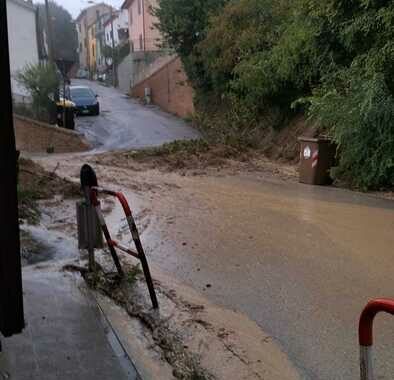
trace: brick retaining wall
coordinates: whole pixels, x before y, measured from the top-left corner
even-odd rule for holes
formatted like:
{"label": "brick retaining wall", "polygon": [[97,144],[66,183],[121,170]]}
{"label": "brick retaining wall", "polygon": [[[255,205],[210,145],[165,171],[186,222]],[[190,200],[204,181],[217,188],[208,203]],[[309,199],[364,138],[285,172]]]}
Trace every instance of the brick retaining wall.
{"label": "brick retaining wall", "polygon": [[89,150],[89,146],[78,133],[40,122],[16,115],[14,115],[14,126],[16,138],[16,143],[17,149],[23,152],[38,153],[46,152],[47,148],[50,146],[54,147],[54,152],[57,153],[76,152]]}
{"label": "brick retaining wall", "polygon": [[194,113],[193,94],[193,88],[188,84],[187,77],[182,66],[180,58],[175,58],[146,79],[140,82],[131,89],[131,96],[137,97],[143,99],[146,86],[147,87],[151,87],[152,103],[156,104],[166,111],[177,115],[181,117],[187,117]]}

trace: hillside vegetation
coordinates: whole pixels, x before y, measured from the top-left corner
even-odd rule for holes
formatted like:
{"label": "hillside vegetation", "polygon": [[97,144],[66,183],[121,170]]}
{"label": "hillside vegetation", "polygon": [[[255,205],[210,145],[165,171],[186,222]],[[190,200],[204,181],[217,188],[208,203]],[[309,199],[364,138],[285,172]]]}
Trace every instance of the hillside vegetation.
{"label": "hillside vegetation", "polygon": [[267,130],[284,128],[294,116],[303,113],[323,130],[333,136],[338,144],[339,166],[335,174],[353,186],[363,189],[376,189],[393,186],[394,182],[394,37],[394,2],[385,0],[257,0],[160,0],[158,9],[154,10],[160,21],[160,28],[168,43],[181,57],[190,80],[196,92],[197,118],[208,137],[230,144],[258,145]]}

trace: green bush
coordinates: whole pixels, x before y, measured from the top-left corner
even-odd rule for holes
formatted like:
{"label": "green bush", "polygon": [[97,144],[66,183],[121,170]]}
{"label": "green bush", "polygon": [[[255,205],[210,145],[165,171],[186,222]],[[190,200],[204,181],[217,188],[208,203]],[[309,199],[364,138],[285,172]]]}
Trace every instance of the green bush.
{"label": "green bush", "polygon": [[[279,127],[291,112],[309,112],[312,117],[320,121],[323,127],[329,129],[339,144],[339,167],[335,175],[362,189],[393,186],[393,127],[391,122],[393,114],[394,72],[394,2],[387,0],[292,0],[216,0],[212,2],[200,0],[161,0],[157,13],[164,36],[181,57],[196,92],[197,117],[208,137],[227,143],[258,144],[260,134],[268,127]],[[291,108],[291,104],[304,106]],[[297,100],[307,98],[307,102]]]}
{"label": "green bush", "polygon": [[17,73],[16,80],[25,87],[32,97],[32,107],[35,116],[38,120],[49,121],[53,118],[51,117],[56,110],[54,102],[55,95],[58,91],[60,83],[58,74],[54,65],[46,64],[37,64],[35,65],[29,64],[24,69]]}
{"label": "green bush", "polygon": [[382,74],[377,74],[367,77],[358,71],[353,69],[338,73],[335,77],[336,86],[327,86],[317,91],[311,99],[310,115],[319,121],[331,131],[337,143],[340,156],[339,166],[335,173],[336,176],[347,181],[351,185],[363,190],[390,187],[394,186],[394,99],[386,83]]}

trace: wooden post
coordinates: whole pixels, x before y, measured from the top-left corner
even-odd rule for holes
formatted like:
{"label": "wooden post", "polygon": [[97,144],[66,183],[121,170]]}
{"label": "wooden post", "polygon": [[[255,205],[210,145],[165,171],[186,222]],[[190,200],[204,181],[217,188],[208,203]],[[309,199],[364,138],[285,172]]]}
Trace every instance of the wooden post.
{"label": "wooden post", "polygon": [[20,248],[17,190],[17,156],[13,123],[11,86],[10,77],[8,36],[7,19],[7,8],[6,1],[0,1],[0,46],[2,47],[0,57],[0,97],[2,104],[0,115],[0,220],[0,332],[7,337],[22,332],[24,325],[23,300]]}

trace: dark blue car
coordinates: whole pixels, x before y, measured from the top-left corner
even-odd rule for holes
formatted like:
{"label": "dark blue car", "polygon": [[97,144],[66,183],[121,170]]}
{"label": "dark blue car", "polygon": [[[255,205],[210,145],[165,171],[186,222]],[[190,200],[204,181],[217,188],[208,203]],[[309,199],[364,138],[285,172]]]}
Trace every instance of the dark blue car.
{"label": "dark blue car", "polygon": [[77,114],[82,115],[99,115],[100,111],[100,106],[98,101],[97,96],[89,87],[85,86],[70,86],[69,90],[70,96],[71,101],[76,104],[76,110]]}

